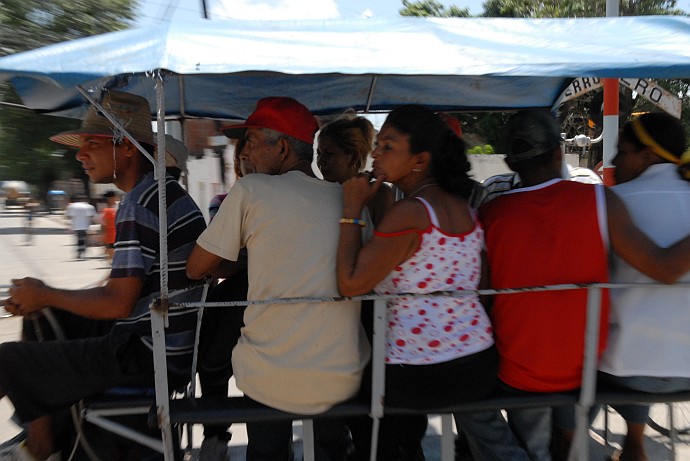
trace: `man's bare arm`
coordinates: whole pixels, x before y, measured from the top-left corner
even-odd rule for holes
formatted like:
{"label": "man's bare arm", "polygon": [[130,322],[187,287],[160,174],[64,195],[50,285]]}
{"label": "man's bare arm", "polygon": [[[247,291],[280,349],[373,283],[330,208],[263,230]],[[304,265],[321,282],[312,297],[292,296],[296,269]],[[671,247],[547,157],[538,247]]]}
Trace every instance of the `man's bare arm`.
{"label": "man's bare arm", "polygon": [[26,315],[40,310],[46,307],[61,309],[83,317],[97,319],[115,319],[129,317],[140,295],[144,280],[138,277],[127,277],[125,278],[110,278],[105,285],[87,289],[69,290],[50,287],[40,280],[33,278],[14,279],[9,290],[10,297],[3,301],[6,311],[16,315]]}
{"label": "man's bare arm", "polygon": [[657,245],[641,230],[634,223],[623,201],[611,189],[606,189],[606,196],[609,231],[612,246],[615,252],[629,264],[646,275],[663,283],[673,283],[690,270],[690,235],[668,248],[662,248]]}

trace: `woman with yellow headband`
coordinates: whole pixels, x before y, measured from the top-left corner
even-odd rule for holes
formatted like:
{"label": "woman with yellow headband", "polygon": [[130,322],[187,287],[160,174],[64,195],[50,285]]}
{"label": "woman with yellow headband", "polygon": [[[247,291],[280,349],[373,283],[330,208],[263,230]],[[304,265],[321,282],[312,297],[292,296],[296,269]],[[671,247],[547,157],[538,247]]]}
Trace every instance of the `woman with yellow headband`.
{"label": "woman with yellow headband", "polygon": [[[601,382],[652,393],[664,393],[690,390],[690,288],[654,289],[636,287],[611,290],[611,312],[608,348],[602,357],[600,366]],[[614,160],[616,185],[613,189],[626,205],[635,224],[659,246],[668,247],[685,236],[690,228],[690,186],[687,163],[690,159],[685,151],[685,139],[683,127],[678,120],[664,113],[647,113],[629,122],[621,130],[618,142],[618,153]],[[643,433],[649,407],[645,405],[622,405],[615,407],[626,420],[628,430],[620,460],[647,460],[643,444]],[[633,268],[614,253],[611,264],[611,281],[615,283],[653,283],[654,281]],[[681,278],[679,283],[690,282],[690,272]]]}
{"label": "woman with yellow headband", "polygon": [[[646,113],[627,123],[620,132],[618,146],[618,153],[614,160],[616,184],[624,183],[636,178],[652,165],[665,163],[677,166],[677,170],[683,179],[690,180],[690,151],[685,151],[685,133],[680,121],[671,116],[664,113]],[[670,170],[671,166],[666,167]]]}

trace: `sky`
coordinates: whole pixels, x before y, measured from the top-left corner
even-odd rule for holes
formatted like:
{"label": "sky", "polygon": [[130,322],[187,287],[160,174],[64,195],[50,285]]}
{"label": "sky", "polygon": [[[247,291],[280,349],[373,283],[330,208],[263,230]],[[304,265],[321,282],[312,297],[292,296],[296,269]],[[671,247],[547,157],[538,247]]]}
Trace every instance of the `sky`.
{"label": "sky", "polygon": [[[226,17],[237,19],[351,19],[372,17],[382,19],[399,16],[398,11],[402,6],[402,0],[223,0],[207,0],[207,5],[224,3],[229,6],[224,8],[220,5],[210,7],[212,19]],[[201,17],[201,0],[140,0],[139,18],[137,22],[141,24],[150,24],[160,21],[192,16]],[[452,1],[440,0],[444,6],[454,5],[464,8],[469,8],[471,14],[480,14],[483,10],[482,4],[484,0],[460,0]]]}
{"label": "sky", "polygon": [[[207,0],[212,18],[255,19],[351,19],[372,17],[382,19],[398,16],[398,11],[402,6],[402,0]],[[140,5],[137,24],[147,24],[193,16],[201,17],[201,0],[139,0]],[[468,8],[473,16],[483,13],[483,0],[457,0],[453,1],[439,0],[445,6],[455,5],[462,8]],[[690,13],[690,0],[677,0],[677,7]],[[223,7],[220,2],[228,6]],[[218,6],[210,5],[214,3]]]}
{"label": "sky", "polygon": [[[398,12],[402,7],[402,0],[207,0],[207,7],[210,11],[211,19],[231,18],[236,19],[343,19],[370,18],[386,19],[399,16]],[[187,17],[202,17],[201,0],[139,0],[138,18],[136,22],[143,25]],[[445,6],[455,5],[462,8],[468,8],[471,14],[476,15],[483,13],[483,0],[439,0]],[[690,13],[690,0],[677,0],[677,7]]]}

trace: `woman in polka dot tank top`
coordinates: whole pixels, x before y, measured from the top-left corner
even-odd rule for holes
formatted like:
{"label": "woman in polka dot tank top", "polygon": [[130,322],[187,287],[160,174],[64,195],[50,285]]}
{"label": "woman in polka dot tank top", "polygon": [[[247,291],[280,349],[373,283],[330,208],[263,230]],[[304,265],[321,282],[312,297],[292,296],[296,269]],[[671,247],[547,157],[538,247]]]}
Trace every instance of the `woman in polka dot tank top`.
{"label": "woman in polka dot tank top", "polygon": [[[378,136],[377,147],[372,154],[374,183],[364,174],[344,182],[343,189],[344,197],[337,265],[338,284],[341,295],[352,296],[372,292],[388,294],[470,290],[479,288],[482,276],[483,230],[467,200],[474,184],[468,174],[470,168],[463,143],[434,112],[420,106],[412,105],[396,109],[389,114]],[[487,397],[495,390],[498,357],[495,349],[490,321],[478,297],[474,294],[467,296],[400,297],[387,303],[386,387],[386,406],[432,409]],[[421,443],[426,425],[426,416],[391,417],[386,415],[381,422],[378,459],[417,459],[421,454]],[[405,192],[406,198],[397,202],[384,216],[370,241],[362,245],[357,218],[384,181],[391,182]],[[361,389],[369,390],[366,382]]]}

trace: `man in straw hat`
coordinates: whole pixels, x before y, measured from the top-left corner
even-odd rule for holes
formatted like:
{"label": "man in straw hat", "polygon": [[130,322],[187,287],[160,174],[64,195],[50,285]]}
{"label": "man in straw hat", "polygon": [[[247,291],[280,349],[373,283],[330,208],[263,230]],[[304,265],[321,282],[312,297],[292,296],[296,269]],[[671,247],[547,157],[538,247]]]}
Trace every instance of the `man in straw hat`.
{"label": "man in straw hat", "polygon": [[[341,214],[341,185],[316,179],[311,168],[314,135],[318,128],[317,121],[307,108],[292,98],[272,97],[258,101],[256,108],[243,125],[224,128],[224,134],[235,137],[238,131],[246,140],[245,151],[258,174],[246,175],[233,186],[207,230],[201,235],[188,261],[187,270],[190,277],[200,279],[213,273],[223,260],[236,261],[241,248],[246,247],[248,254],[249,300],[269,300],[277,298],[337,296],[335,262]],[[240,338],[232,353],[233,370],[238,388],[245,393],[246,398],[283,411],[305,414],[316,414],[356,395],[370,349],[360,327],[360,302],[248,305],[244,316],[245,324]],[[288,460],[292,431],[290,422],[247,423],[248,442],[247,460]],[[344,424],[331,420],[315,421],[316,457],[321,460],[344,459],[346,445]]]}
{"label": "man in straw hat", "polygon": [[[7,299],[3,301],[6,310],[15,315],[30,316],[50,305],[62,324],[67,340],[44,342],[11,342],[0,344],[0,395],[10,397],[20,421],[28,423],[27,440],[2,450],[0,460],[60,459],[54,438],[53,416],[83,398],[97,394],[116,386],[153,386],[153,366],[149,306],[152,299],[158,295],[160,262],[157,184],[153,177],[152,164],[119,129],[115,127],[95,108],[90,107],[79,129],[54,135],[51,140],[79,149],[76,155],[92,182],[113,184],[126,193],[121,200],[116,219],[116,241],[110,277],[104,286],[78,290],[57,289],[33,278],[14,279]],[[168,176],[167,184],[169,284],[172,300],[198,300],[201,294],[200,286],[185,276],[185,261],[197,237],[206,228],[201,212],[177,182]],[[151,153],[154,149],[149,105],[145,98],[112,90],[103,96],[101,106],[114,116],[129,134]],[[168,356],[171,385],[177,386],[187,381],[191,360],[196,314],[195,310],[180,309],[169,317],[171,335],[166,346],[176,354]]]}

